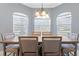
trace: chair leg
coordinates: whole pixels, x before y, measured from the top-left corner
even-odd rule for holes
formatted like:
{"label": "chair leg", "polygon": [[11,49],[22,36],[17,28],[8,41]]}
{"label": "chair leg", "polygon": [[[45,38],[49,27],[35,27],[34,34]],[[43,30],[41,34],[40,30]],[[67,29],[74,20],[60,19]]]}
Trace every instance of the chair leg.
{"label": "chair leg", "polygon": [[69,52],[65,51],[64,52],[64,56],[69,56]]}
{"label": "chair leg", "polygon": [[15,53],[13,53],[13,56],[15,56]]}
{"label": "chair leg", "polygon": [[63,48],[61,48],[61,56],[64,56]]}
{"label": "chair leg", "polygon": [[16,52],[16,56],[19,56],[19,48],[17,48]]}
{"label": "chair leg", "polygon": [[19,48],[19,56],[22,56],[23,55],[21,50]]}

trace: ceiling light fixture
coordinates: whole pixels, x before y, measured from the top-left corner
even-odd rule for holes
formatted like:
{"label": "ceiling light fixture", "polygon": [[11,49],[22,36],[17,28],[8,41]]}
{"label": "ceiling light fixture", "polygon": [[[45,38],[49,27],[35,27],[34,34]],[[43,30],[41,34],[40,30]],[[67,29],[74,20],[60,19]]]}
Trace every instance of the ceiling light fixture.
{"label": "ceiling light fixture", "polygon": [[48,16],[48,13],[44,10],[43,5],[43,4],[42,2],[42,7],[38,10],[35,12],[35,16],[38,17],[44,17]]}

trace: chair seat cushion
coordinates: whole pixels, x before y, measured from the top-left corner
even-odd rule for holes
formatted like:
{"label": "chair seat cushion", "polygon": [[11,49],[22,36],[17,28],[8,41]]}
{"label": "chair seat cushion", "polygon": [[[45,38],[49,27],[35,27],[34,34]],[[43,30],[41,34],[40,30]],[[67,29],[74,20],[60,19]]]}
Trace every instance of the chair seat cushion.
{"label": "chair seat cushion", "polygon": [[19,44],[9,44],[11,45],[7,45],[6,48],[19,48]]}
{"label": "chair seat cushion", "polygon": [[62,48],[74,48],[76,47],[72,44],[62,44]]}

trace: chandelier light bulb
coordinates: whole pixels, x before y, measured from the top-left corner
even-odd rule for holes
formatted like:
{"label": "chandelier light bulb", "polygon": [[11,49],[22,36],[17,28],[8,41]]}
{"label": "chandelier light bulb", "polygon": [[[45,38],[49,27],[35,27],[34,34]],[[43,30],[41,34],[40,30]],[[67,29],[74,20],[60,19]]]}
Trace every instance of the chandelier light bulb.
{"label": "chandelier light bulb", "polygon": [[35,16],[40,16],[39,12],[37,11],[35,14]]}
{"label": "chandelier light bulb", "polygon": [[46,11],[44,10],[43,5],[42,3],[42,8],[41,8],[35,12],[35,16],[38,17],[47,17],[48,15]]}
{"label": "chandelier light bulb", "polygon": [[44,11],[42,11],[41,15],[44,16],[46,16],[46,12]]}

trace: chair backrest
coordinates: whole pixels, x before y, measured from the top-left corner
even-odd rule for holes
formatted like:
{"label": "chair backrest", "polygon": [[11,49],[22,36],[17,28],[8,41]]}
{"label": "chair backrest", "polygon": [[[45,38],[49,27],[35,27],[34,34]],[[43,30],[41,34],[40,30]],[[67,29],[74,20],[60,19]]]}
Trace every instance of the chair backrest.
{"label": "chair backrest", "polygon": [[79,42],[79,34],[77,34],[77,39]]}
{"label": "chair backrest", "polygon": [[15,34],[13,33],[3,33],[3,39],[11,39],[15,38]]}
{"label": "chair backrest", "polygon": [[41,36],[41,32],[32,32],[32,35],[35,36]]}
{"label": "chair backrest", "polygon": [[42,32],[43,35],[52,35],[52,33],[50,32]]}
{"label": "chair backrest", "polygon": [[36,36],[20,36],[19,39],[20,49],[22,54],[27,53],[36,53],[34,54],[38,55],[38,51],[37,47],[38,43],[38,37]]}
{"label": "chair backrest", "polygon": [[74,33],[69,33],[69,38],[71,38],[73,40],[77,40],[78,38],[78,34]]}
{"label": "chair backrest", "polygon": [[[3,36],[1,32],[0,35],[0,41],[3,41]],[[3,48],[4,47],[2,43],[0,43],[0,49],[2,45]]]}
{"label": "chair backrest", "polygon": [[61,43],[62,37],[58,36],[45,36],[47,37],[42,37],[43,44],[42,51],[43,49],[42,54],[45,55],[61,55]]}
{"label": "chair backrest", "polygon": [[[3,50],[3,55],[5,55],[5,47],[6,47],[4,43],[1,43],[0,45],[0,49]],[[0,33],[0,38],[2,42],[4,39],[2,33]]]}
{"label": "chair backrest", "polygon": [[3,40],[3,36],[1,32],[0,34],[0,40],[2,41]]}
{"label": "chair backrest", "polygon": [[53,34],[50,32],[42,32],[42,36],[51,36]]}

